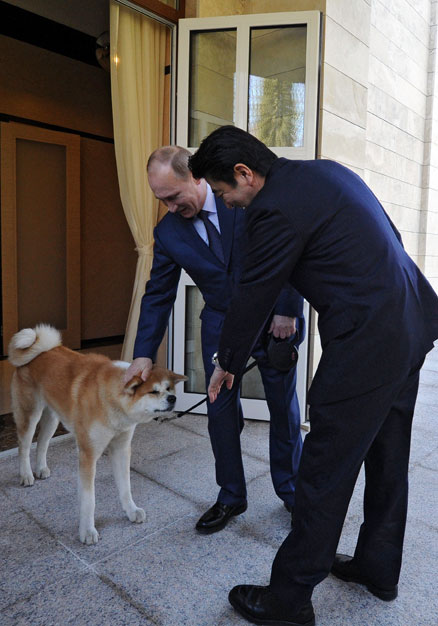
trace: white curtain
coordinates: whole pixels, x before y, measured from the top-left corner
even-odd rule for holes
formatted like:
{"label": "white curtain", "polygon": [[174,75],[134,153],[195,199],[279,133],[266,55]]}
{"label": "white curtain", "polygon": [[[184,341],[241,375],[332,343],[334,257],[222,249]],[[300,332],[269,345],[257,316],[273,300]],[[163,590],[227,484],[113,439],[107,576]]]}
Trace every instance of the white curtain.
{"label": "white curtain", "polygon": [[132,357],[141,301],[152,264],[153,248],[153,229],[157,222],[158,204],[148,185],[146,170],[147,159],[151,152],[162,144],[163,128],[164,86],[166,55],[167,27],[135,11],[118,4],[115,0],[110,1],[111,81],[115,150],[122,205],[136,245],[138,259],[132,298],[122,353],[122,360],[131,361]]}

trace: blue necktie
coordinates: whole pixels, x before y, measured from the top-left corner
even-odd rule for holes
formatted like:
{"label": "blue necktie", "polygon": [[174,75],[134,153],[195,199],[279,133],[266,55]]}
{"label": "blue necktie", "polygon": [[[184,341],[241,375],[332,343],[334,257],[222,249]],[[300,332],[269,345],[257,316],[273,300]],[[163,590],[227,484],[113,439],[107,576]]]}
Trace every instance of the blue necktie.
{"label": "blue necktie", "polygon": [[224,262],[224,256],[220,233],[215,226],[209,219],[209,212],[201,210],[198,216],[203,222],[205,226],[207,233],[209,242],[209,246],[211,250],[223,264]]}

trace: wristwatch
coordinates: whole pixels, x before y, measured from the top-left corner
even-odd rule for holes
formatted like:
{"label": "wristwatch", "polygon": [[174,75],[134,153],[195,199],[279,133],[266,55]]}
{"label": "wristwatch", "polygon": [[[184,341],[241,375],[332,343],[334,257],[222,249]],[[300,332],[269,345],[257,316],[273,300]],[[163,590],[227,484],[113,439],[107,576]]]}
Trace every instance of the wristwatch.
{"label": "wristwatch", "polygon": [[218,367],[222,369],[219,362],[218,357],[218,352],[215,352],[212,357],[212,361],[211,359],[212,364],[216,367]]}

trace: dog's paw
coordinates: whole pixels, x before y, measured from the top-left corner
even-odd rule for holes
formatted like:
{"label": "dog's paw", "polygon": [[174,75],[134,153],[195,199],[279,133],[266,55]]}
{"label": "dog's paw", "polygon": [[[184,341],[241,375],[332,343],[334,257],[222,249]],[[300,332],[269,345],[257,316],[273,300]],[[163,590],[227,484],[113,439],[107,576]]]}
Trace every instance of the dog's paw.
{"label": "dog's paw", "polygon": [[36,478],[41,479],[45,479],[49,478],[51,474],[50,470],[47,466],[40,469],[37,469],[35,473]]}
{"label": "dog's paw", "polygon": [[90,545],[97,544],[99,537],[97,530],[93,527],[93,528],[85,530],[86,531],[80,531],[80,541],[86,545]]}
{"label": "dog's paw", "polygon": [[144,522],[146,517],[145,512],[142,508],[137,508],[127,513],[128,517],[131,522],[136,523],[142,523]]}
{"label": "dog's paw", "polygon": [[28,474],[20,476],[20,485],[27,487],[28,486],[33,486],[35,480],[33,474],[31,473]]}

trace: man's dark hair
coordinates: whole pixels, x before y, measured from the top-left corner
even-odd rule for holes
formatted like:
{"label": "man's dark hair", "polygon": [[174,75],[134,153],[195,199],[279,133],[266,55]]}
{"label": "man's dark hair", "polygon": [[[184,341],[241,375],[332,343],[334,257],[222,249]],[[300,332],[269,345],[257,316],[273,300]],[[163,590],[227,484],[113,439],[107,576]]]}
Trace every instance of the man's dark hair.
{"label": "man's dark hair", "polygon": [[242,163],[262,176],[266,175],[277,156],[262,142],[247,132],[230,125],[226,125],[218,128],[202,141],[196,153],[189,158],[189,168],[195,178],[203,178],[207,176],[216,181],[223,181],[235,187],[236,182],[234,176],[234,164]]}

